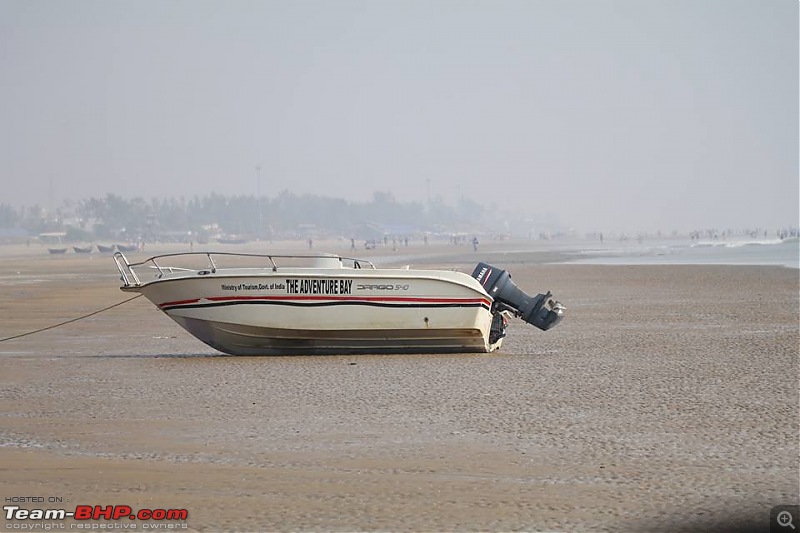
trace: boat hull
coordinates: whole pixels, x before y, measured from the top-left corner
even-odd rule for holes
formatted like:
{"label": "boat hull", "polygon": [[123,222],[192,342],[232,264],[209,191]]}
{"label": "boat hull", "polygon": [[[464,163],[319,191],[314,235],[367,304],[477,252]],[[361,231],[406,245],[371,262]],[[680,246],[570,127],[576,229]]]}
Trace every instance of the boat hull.
{"label": "boat hull", "polygon": [[192,335],[217,350],[234,355],[375,353],[437,353],[488,352],[499,348],[502,341],[489,342],[492,321],[491,299],[474,279],[462,273],[397,273],[402,271],[375,271],[340,270],[333,273],[316,271],[258,275],[213,275],[160,279],[136,288]]}
{"label": "boat hull", "polygon": [[412,330],[390,329],[357,329],[343,330],[275,328],[228,323],[174,316],[174,320],[197,338],[215,349],[233,355],[307,355],[385,353],[457,353],[490,351],[480,329],[444,329]]}

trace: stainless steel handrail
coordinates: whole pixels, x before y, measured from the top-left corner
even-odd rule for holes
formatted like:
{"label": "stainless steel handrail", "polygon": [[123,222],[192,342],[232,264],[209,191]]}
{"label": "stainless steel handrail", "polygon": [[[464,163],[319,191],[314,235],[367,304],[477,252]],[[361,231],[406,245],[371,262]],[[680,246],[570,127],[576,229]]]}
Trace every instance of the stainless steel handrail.
{"label": "stainless steel handrail", "polygon": [[131,279],[133,279],[135,285],[141,285],[141,282],[132,267],[132,266],[122,252],[116,251],[113,256],[116,265],[120,273],[120,275],[125,287],[132,286]]}
{"label": "stainless steel handrail", "polygon": [[113,257],[125,286],[141,285],[141,282],[135,271],[135,267],[141,267],[148,264],[157,270],[159,278],[175,271],[194,271],[187,268],[160,265],[157,261],[167,258],[185,256],[204,256],[208,259],[211,273],[216,272],[219,268],[213,257],[247,257],[264,258],[269,261],[269,266],[273,272],[277,272],[279,267],[275,259],[336,259],[353,263],[353,268],[362,268],[366,266],[372,269],[376,269],[375,265],[369,260],[343,256],[331,255],[270,254],[262,254],[227,252],[182,252],[156,255],[142,261],[133,263],[129,262],[122,252],[116,251]]}

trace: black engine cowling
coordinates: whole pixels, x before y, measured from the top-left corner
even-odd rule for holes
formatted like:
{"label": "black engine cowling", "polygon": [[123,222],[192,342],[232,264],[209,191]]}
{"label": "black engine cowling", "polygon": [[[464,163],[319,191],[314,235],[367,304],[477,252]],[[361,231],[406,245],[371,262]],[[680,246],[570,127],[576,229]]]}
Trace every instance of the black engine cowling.
{"label": "black engine cowling", "polygon": [[479,281],[486,291],[494,300],[493,311],[502,311],[507,310],[524,321],[546,331],[558,324],[563,318],[564,308],[561,304],[553,300],[550,292],[530,296],[520,289],[511,279],[510,274],[506,271],[482,262],[473,269],[472,277]]}

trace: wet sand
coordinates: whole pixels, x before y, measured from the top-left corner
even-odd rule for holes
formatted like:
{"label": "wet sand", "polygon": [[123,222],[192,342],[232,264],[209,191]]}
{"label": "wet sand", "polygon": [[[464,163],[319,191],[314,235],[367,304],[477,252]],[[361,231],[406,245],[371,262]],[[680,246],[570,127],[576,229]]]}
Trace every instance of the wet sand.
{"label": "wet sand", "polygon": [[[799,502],[798,425],[799,285],[797,269],[745,266],[607,266],[542,264],[556,258],[551,252],[506,256],[485,246],[479,253],[431,247],[424,262],[470,271],[478,259],[510,269],[516,282],[529,293],[550,289],[567,307],[567,318],[555,329],[545,333],[514,320],[502,350],[495,354],[283,357],[225,357],[192,338],[143,298],[85,320],[39,334],[0,343],[0,461],[1,497],[62,497],[66,508],[83,504],[188,510],[187,528],[200,531],[640,531],[768,529],[769,510],[775,505]],[[117,272],[109,255],[49,257],[46,252],[0,246],[0,338],[85,314],[130,297],[118,290]],[[55,508],[61,504],[19,504],[24,508]]]}

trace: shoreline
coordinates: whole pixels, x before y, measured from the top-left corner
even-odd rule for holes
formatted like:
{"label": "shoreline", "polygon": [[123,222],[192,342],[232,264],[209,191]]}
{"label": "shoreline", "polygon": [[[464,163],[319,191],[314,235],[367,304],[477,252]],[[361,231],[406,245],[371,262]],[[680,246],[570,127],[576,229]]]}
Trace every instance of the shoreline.
{"label": "shoreline", "polygon": [[[606,243],[582,240],[515,240],[482,242],[474,252],[471,245],[436,242],[425,244],[413,242],[409,245],[388,246],[380,245],[372,249],[351,248],[348,241],[340,239],[316,242],[310,249],[305,241],[254,241],[237,245],[212,243],[192,246],[186,243],[147,244],[142,251],[126,252],[127,257],[142,260],[155,255],[167,253],[210,252],[234,252],[272,254],[303,254],[328,253],[370,260],[380,266],[461,264],[480,261],[515,264],[673,265],[691,264],[708,265],[741,265],[764,266],[776,265],[800,270],[800,245],[796,239],[759,241],[719,241],[699,242],[683,239],[666,239],[631,242],[614,241]],[[62,255],[49,255],[46,244],[32,244],[0,245],[0,259],[22,261],[29,259],[78,262],[82,259],[96,260],[106,258],[110,261],[113,253],[95,251],[89,254],[79,254],[69,251]]]}

